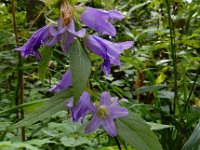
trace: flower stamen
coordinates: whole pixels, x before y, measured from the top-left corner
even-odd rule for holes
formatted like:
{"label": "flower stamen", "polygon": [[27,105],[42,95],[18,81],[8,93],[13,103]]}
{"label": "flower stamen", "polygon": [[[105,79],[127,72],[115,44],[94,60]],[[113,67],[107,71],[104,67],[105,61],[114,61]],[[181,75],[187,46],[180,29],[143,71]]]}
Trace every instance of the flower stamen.
{"label": "flower stamen", "polygon": [[97,110],[96,115],[100,118],[106,118],[109,114],[106,106],[99,106]]}

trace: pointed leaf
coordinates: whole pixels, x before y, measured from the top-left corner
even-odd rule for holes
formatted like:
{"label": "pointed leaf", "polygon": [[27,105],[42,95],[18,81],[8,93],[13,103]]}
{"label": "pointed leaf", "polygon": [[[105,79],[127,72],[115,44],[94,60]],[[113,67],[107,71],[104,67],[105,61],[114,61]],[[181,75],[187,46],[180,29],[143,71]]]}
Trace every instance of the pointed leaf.
{"label": "pointed leaf", "polygon": [[78,100],[82,93],[85,89],[87,85],[87,83],[91,70],[91,62],[87,53],[86,52],[83,48],[81,44],[78,40],[74,40],[76,41],[70,46],[69,50],[70,68],[72,75],[73,89],[74,101],[75,105],[78,101]]}
{"label": "pointed leaf", "polygon": [[159,142],[157,137],[155,135],[150,129],[150,126],[146,124],[146,123],[142,118],[131,112],[129,112],[129,115],[125,117],[120,118],[116,120],[117,128],[118,135],[126,142],[133,147],[138,150],[162,150],[162,147]]}
{"label": "pointed leaf", "polygon": [[39,74],[39,78],[44,85],[44,83],[46,75],[46,73],[48,69],[49,62],[53,53],[53,49],[45,46],[41,47],[40,51],[41,59],[39,63],[38,70]]}
{"label": "pointed leaf", "polygon": [[192,146],[195,146],[197,145],[198,148],[199,143],[198,142],[200,139],[200,121],[194,130],[192,134],[188,140],[184,145],[182,148],[182,150],[190,150],[194,147]]}
{"label": "pointed leaf", "polygon": [[60,92],[51,98],[39,108],[33,112],[26,115],[24,119],[14,124],[10,127],[8,128],[11,129],[16,128],[24,126],[30,125],[40,120],[42,120],[49,117],[54,114],[60,111],[65,109],[65,106],[67,102],[69,97],[71,97],[71,90],[65,90],[61,92]]}

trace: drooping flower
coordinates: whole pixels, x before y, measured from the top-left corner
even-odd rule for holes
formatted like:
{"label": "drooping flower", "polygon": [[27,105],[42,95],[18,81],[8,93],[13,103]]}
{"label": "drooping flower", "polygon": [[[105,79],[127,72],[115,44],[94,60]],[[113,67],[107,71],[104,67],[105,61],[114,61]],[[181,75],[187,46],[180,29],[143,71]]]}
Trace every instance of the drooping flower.
{"label": "drooping flower", "polygon": [[38,51],[39,48],[49,40],[51,36],[50,31],[53,27],[52,25],[47,25],[43,27],[35,32],[31,37],[23,46],[16,49],[18,51],[20,51],[21,55],[21,56],[26,58],[27,57],[31,54],[33,54],[39,61],[40,59],[40,55]]}
{"label": "drooping flower", "polygon": [[58,26],[57,30],[54,28],[51,29],[50,32],[53,37],[54,37],[48,44],[48,46],[52,46],[56,44],[59,41],[61,41],[61,46],[64,53],[66,54],[71,43],[72,44],[74,42],[74,38],[75,36],[80,37],[80,38],[84,36],[86,31],[84,30],[86,29],[82,29],[76,32],[75,29],[74,21],[72,18],[68,26],[63,26],[61,19],[59,19],[58,24]]}
{"label": "drooping flower", "polygon": [[104,62],[101,67],[105,74],[108,75],[110,72],[111,68],[111,64],[121,66],[120,58],[119,58],[121,53],[122,53],[124,49],[128,49],[132,47],[134,43],[133,41],[128,41],[120,43],[117,43],[111,42],[107,40],[101,38],[101,37],[94,35],[89,35],[85,41],[86,45],[91,51],[92,52],[101,57],[104,59]]}
{"label": "drooping flower", "polygon": [[81,122],[84,123],[85,117],[89,112],[91,112],[92,109],[94,109],[94,106],[90,100],[90,96],[88,92],[84,91],[81,96],[76,106],[73,109],[73,103],[74,99],[73,98],[71,99],[70,100],[67,105],[67,106],[70,110],[71,111],[72,119],[75,123],[76,122],[81,118]]}
{"label": "drooping flower", "polygon": [[112,98],[111,98],[109,93],[107,92],[103,92],[105,93],[102,93],[99,105],[91,109],[92,115],[92,119],[88,124],[85,129],[85,133],[89,133],[95,131],[97,128],[102,127],[109,135],[113,136],[113,137],[117,135],[116,127],[114,121],[114,119],[122,117],[128,115],[128,113],[127,109],[119,106],[116,100],[112,101]]}
{"label": "drooping flower", "polygon": [[49,88],[49,92],[58,92],[66,89],[70,86],[72,86],[72,76],[70,70],[67,70],[58,84],[50,89]]}
{"label": "drooping flower", "polygon": [[[75,122],[77,122],[81,117],[81,121],[83,124],[86,115],[88,114],[90,110],[94,107],[91,101],[90,100],[90,96],[88,92],[84,91],[81,96],[76,106],[74,108],[74,99],[72,98],[68,101],[66,106],[69,108],[72,116],[72,120]],[[53,88],[49,89],[49,92],[58,92],[66,89],[70,86],[72,86],[72,76],[70,70],[67,70],[65,74],[63,76],[60,82],[55,86]]]}
{"label": "drooping flower", "polygon": [[87,26],[95,30],[100,34],[100,33],[105,34],[112,36],[115,36],[116,34],[116,30],[114,26],[110,22],[110,20],[122,20],[124,17],[125,16],[118,11],[114,10],[104,11],[106,10],[97,9],[89,7],[86,7],[84,12],[81,15],[81,21]]}

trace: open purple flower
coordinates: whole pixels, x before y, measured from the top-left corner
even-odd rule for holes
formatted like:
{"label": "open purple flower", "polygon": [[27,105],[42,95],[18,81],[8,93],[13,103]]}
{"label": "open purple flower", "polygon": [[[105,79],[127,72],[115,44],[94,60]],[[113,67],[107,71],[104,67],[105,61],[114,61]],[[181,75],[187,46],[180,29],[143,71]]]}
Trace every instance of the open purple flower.
{"label": "open purple flower", "polygon": [[116,127],[114,121],[114,119],[122,117],[128,115],[128,113],[127,109],[119,106],[117,102],[118,101],[112,101],[109,93],[107,92],[103,92],[105,93],[102,93],[100,101],[99,106],[93,107],[91,107],[92,117],[92,119],[88,124],[85,129],[85,133],[89,133],[94,131],[98,128],[102,126],[105,131],[110,135],[114,137],[115,136],[117,135]]}
{"label": "open purple flower", "polygon": [[100,34],[100,33],[105,34],[112,36],[116,35],[116,30],[115,28],[109,21],[113,19],[118,20],[120,20],[124,18],[124,17],[125,16],[118,11],[114,10],[104,11],[106,10],[97,9],[89,7],[86,7],[84,12],[81,15],[81,21],[87,26],[95,30]]}
{"label": "open purple flower", "polygon": [[70,70],[67,70],[60,81],[57,85],[50,89],[49,88],[49,92],[58,92],[66,89],[70,86],[72,86],[72,76]]}
{"label": "open purple flower", "polygon": [[81,122],[84,123],[85,116],[90,112],[92,111],[90,110],[94,108],[94,106],[90,100],[90,96],[88,92],[84,91],[81,96],[79,100],[77,105],[73,108],[73,100],[74,102],[73,98],[68,102],[67,106],[70,110],[71,111],[72,119],[75,123],[76,122],[81,118]]}
{"label": "open purple flower", "polygon": [[50,32],[53,37],[54,37],[48,44],[48,46],[52,46],[56,44],[59,41],[61,41],[61,46],[64,53],[66,54],[71,43],[72,44],[74,41],[74,37],[76,36],[81,38],[82,37],[85,35],[85,29],[82,29],[76,32],[75,29],[74,21],[72,18],[69,25],[68,26],[64,26],[63,28],[62,23],[61,19],[60,18],[58,22],[58,26],[57,30],[54,28],[51,29]]}
{"label": "open purple flower", "polygon": [[110,73],[111,65],[111,64],[121,66],[120,58],[119,58],[121,53],[122,53],[124,49],[128,49],[132,47],[134,43],[133,41],[128,41],[120,43],[114,43],[107,40],[103,39],[98,36],[94,35],[89,35],[86,40],[85,42],[87,47],[94,53],[99,56],[103,58],[104,60],[104,62],[101,67],[105,74],[107,75]]}
{"label": "open purple flower", "polygon": [[40,59],[40,55],[38,51],[39,47],[49,40],[51,36],[50,31],[53,27],[52,25],[47,25],[43,27],[35,32],[31,37],[23,46],[16,49],[16,50],[20,51],[21,55],[21,56],[26,58],[27,57],[31,54],[33,54],[39,61]]}

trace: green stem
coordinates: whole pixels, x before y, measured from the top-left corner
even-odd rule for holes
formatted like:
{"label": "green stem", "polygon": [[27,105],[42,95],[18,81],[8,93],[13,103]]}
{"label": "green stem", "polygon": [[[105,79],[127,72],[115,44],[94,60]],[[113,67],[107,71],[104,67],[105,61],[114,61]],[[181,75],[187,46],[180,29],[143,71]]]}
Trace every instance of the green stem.
{"label": "green stem", "polygon": [[170,37],[171,53],[173,65],[174,79],[174,100],[173,109],[173,113],[176,114],[176,106],[178,99],[178,95],[177,80],[177,64],[176,66],[177,62],[176,52],[175,45],[175,37],[174,33],[173,24],[171,18],[170,9],[170,5],[168,0],[166,0],[167,9],[168,17],[168,21],[170,32]]}
{"label": "green stem", "polygon": [[184,108],[183,115],[187,109],[188,105],[190,101],[191,96],[195,85],[198,79],[200,72],[200,68],[198,68],[197,73],[195,77],[194,81],[190,90],[190,92],[187,100]]}
{"label": "green stem", "polygon": [[120,143],[117,137],[114,137],[115,140],[119,150],[122,150]]}
{"label": "green stem", "polygon": [[[23,104],[24,100],[23,98],[24,96],[24,91],[23,74],[22,68],[23,66],[23,61],[21,57],[20,53],[18,53],[18,81],[17,86],[18,84],[16,91],[17,91],[16,96],[16,105]],[[12,10],[13,24],[13,28],[14,30],[16,43],[20,42],[19,41],[19,38],[17,30],[16,18],[15,11],[15,0],[12,0]],[[24,113],[23,110],[18,110],[17,115],[18,119],[22,119],[24,117]],[[24,143],[25,140],[25,129],[23,126],[21,129],[21,138]],[[18,97],[18,93],[19,91],[19,95]]]}

